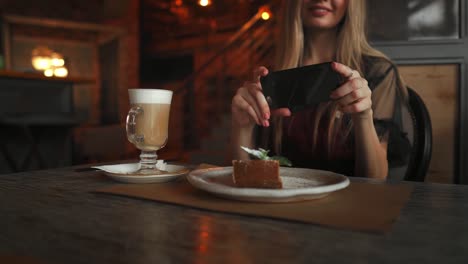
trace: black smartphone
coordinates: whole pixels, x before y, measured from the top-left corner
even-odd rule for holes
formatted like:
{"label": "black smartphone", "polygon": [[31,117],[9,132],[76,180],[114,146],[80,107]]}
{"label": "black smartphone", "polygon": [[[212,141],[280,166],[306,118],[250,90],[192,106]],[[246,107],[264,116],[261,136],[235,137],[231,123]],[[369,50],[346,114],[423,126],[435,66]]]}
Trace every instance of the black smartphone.
{"label": "black smartphone", "polygon": [[289,108],[291,112],[296,112],[306,108],[307,106],[316,105],[322,102],[329,101],[331,92],[338,87],[343,81],[342,77],[332,69],[331,62],[324,63],[306,66],[290,69],[272,72],[260,79],[263,91],[268,103],[272,109],[283,108]]}

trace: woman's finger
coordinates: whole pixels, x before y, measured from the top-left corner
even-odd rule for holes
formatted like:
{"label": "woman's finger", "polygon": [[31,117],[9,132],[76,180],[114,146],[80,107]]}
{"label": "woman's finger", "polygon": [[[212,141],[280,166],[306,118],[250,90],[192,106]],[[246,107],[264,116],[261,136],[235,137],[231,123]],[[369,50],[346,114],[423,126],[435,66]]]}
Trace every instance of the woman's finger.
{"label": "woman's finger", "polygon": [[348,66],[345,65],[337,62],[333,62],[332,64],[332,68],[343,77],[349,80],[356,78],[360,78],[361,77],[358,71],[354,70]]}
{"label": "woman's finger", "polygon": [[359,101],[367,97],[370,97],[372,92],[368,89],[364,88],[360,88],[352,91],[343,97],[337,100],[337,103],[341,106],[346,106],[353,103],[357,101]]}
{"label": "woman's finger", "polygon": [[233,98],[233,104],[232,102],[233,108],[233,112],[235,112],[239,113],[239,111],[244,112],[248,114],[252,120],[254,120],[257,125],[261,125],[260,120],[257,115],[257,114],[254,109],[248,101],[246,101],[244,97],[240,94],[236,94]]}
{"label": "woman's finger", "polygon": [[274,110],[273,110],[271,114],[274,116],[281,116],[286,117],[291,116],[292,113],[291,113],[290,109],[286,108],[278,108]]}
{"label": "woman's finger", "polygon": [[362,100],[360,100],[352,104],[346,105],[348,106],[341,107],[341,111],[345,113],[351,114],[364,112],[365,111],[372,108],[372,100],[371,102],[370,98],[366,98]]}
{"label": "woman's finger", "polygon": [[363,89],[368,89],[368,85],[367,80],[366,80],[362,78],[355,78],[346,82],[336,89],[330,94],[330,98],[333,99],[338,99],[343,97],[351,93],[356,90]]}
{"label": "woman's finger", "polygon": [[343,77],[345,78],[345,82],[338,88],[331,93],[330,98],[336,100],[342,112],[352,114],[356,113],[360,113],[371,109],[372,103],[371,96],[372,92],[368,86],[368,83],[366,79],[362,78],[359,72],[343,64],[336,62],[332,62],[332,68]]}
{"label": "woman's finger", "polygon": [[260,114],[260,117],[267,120],[270,118],[270,108],[266,99],[261,89],[258,85],[254,84],[248,84],[246,87],[252,97],[255,98]]}
{"label": "woman's finger", "polygon": [[260,82],[260,77],[268,75],[268,70],[265,66],[261,66],[254,70],[254,80],[246,83],[240,88],[238,90],[232,102],[232,108],[233,114],[236,114],[240,119],[240,116],[247,114],[259,125],[269,127],[269,120],[271,114],[269,106],[264,95],[263,94]]}
{"label": "woman's finger", "polygon": [[[266,126],[270,125],[269,124],[268,122],[270,110],[265,98],[258,85],[251,83],[242,88],[246,89],[244,90],[240,93],[244,99],[246,101],[251,105],[257,115],[258,119],[259,120],[261,125]],[[268,118],[265,117],[268,115]],[[263,97],[263,101],[262,103],[262,99]]]}
{"label": "woman's finger", "polygon": [[269,72],[267,68],[263,66],[260,66],[254,70],[253,79],[254,82],[258,83],[260,82],[260,78],[269,74],[267,73]]}

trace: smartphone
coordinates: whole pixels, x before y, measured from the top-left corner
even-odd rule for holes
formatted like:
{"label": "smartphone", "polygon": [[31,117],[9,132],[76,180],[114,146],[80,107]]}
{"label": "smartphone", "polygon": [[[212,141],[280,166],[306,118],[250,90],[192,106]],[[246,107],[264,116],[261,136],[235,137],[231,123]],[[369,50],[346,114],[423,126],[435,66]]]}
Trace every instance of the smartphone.
{"label": "smartphone", "polygon": [[331,92],[337,88],[343,81],[342,77],[332,69],[331,62],[324,63],[306,66],[290,69],[272,72],[260,79],[264,95],[272,109],[283,108],[288,108],[293,113],[301,110],[313,105],[316,105],[322,102],[329,101]]}

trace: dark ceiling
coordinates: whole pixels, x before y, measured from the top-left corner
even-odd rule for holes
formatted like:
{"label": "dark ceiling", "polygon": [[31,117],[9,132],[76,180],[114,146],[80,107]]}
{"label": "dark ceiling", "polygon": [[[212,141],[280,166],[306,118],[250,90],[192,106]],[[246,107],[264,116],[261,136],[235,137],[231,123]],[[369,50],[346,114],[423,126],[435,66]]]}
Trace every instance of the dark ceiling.
{"label": "dark ceiling", "polygon": [[211,0],[211,5],[204,7],[198,5],[198,0],[142,0],[141,5],[141,25],[142,41],[151,43],[157,41],[163,41],[169,39],[178,39],[217,32],[233,31],[237,29],[258,11],[259,7],[271,1],[265,0]]}

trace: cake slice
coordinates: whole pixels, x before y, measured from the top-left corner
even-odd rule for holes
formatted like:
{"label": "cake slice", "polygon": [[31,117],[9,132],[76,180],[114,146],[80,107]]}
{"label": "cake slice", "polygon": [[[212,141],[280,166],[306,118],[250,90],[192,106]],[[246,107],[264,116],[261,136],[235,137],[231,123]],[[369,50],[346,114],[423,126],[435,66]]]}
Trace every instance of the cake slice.
{"label": "cake slice", "polygon": [[279,175],[279,160],[233,160],[233,180],[237,187],[250,188],[258,188],[281,189],[283,184]]}

